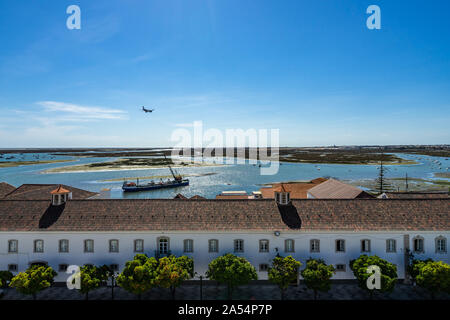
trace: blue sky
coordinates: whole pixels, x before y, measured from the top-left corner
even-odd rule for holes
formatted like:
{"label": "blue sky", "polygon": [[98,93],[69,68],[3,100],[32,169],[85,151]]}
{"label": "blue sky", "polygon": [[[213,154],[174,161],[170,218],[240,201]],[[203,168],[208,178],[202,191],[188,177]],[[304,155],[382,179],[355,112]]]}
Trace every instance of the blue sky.
{"label": "blue sky", "polygon": [[[450,142],[450,38],[449,1],[283,0],[179,0],[149,1],[128,0],[90,1],[41,0],[37,1],[0,1],[0,147],[20,147],[169,146],[171,133],[181,124],[203,121],[204,129],[280,129],[280,146],[348,145],[363,144],[441,144]],[[73,3],[81,7],[81,30],[68,30],[66,8]],[[366,9],[371,3],[381,7],[381,30],[368,30]],[[144,114],[139,108],[143,105],[157,108],[153,114]]]}

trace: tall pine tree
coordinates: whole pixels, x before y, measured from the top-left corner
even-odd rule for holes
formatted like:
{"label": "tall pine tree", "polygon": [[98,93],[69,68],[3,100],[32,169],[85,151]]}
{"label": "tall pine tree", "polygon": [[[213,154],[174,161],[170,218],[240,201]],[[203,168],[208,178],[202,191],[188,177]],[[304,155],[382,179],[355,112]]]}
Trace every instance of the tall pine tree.
{"label": "tall pine tree", "polygon": [[376,188],[375,188],[378,192],[380,194],[387,191],[391,191],[392,187],[390,183],[386,180],[386,174],[389,170],[389,168],[383,165],[384,154],[381,154],[380,167],[379,165],[378,172],[378,177],[376,180]]}

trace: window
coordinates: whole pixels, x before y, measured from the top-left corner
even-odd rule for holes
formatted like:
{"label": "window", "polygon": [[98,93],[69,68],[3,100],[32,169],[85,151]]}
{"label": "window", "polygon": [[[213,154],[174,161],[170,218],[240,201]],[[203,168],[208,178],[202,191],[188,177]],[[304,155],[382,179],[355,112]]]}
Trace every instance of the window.
{"label": "window", "polygon": [[234,240],[234,252],[243,252],[244,250],[244,240],[240,239],[236,239],[238,240]]}
{"label": "window", "polygon": [[441,236],[440,236],[435,239],[436,254],[437,253],[447,253],[447,242],[445,237]]}
{"label": "window", "polygon": [[140,239],[136,239],[135,241],[134,239],[134,252],[143,252],[144,250],[144,240]]}
{"label": "window", "polygon": [[310,252],[320,252],[320,240],[316,239],[312,239],[311,241],[310,239]]}
{"label": "window", "polygon": [[345,240],[339,239],[337,240],[336,241],[336,252],[345,252]]}
{"label": "window", "polygon": [[162,254],[168,254],[169,248],[169,242],[168,238],[160,238],[159,241],[159,253]]}
{"label": "window", "polygon": [[386,240],[386,252],[396,252],[396,240],[394,239],[390,239]]}
{"label": "window", "polygon": [[361,251],[364,252],[370,252],[370,240],[366,239],[362,240],[361,241]]}
{"label": "window", "polygon": [[346,270],[346,265],[344,264],[337,264],[336,267],[336,271],[339,272],[345,272]]}
{"label": "window", "polygon": [[115,239],[109,241],[109,251],[113,253],[115,253],[119,252],[119,240]]}
{"label": "window", "polygon": [[44,251],[44,241],[42,240],[35,240],[34,243],[34,252],[37,253],[43,253]]}
{"label": "window", "polygon": [[8,267],[8,271],[13,272],[17,272],[18,268],[18,265],[16,264],[9,264]]}
{"label": "window", "polygon": [[110,266],[110,270],[114,272],[118,271],[119,267],[118,264],[111,264]]}
{"label": "window", "polygon": [[184,252],[190,253],[193,252],[193,240],[191,239],[187,239],[185,240],[184,241]]}
{"label": "window", "polygon": [[292,239],[286,239],[285,242],[285,252],[293,252],[295,251],[294,244],[294,240]]}
{"label": "window", "polygon": [[267,272],[269,268],[269,265],[267,264],[260,264],[259,267],[259,271],[262,272]]}
{"label": "window", "polygon": [[269,252],[269,240],[260,240],[259,243],[259,251],[262,252]]}
{"label": "window", "polygon": [[419,253],[423,253],[424,251],[424,239],[422,237],[418,236],[413,239],[413,246],[414,252]]}
{"label": "window", "polygon": [[18,240],[9,240],[8,243],[8,252],[11,253],[17,253],[18,251]]}
{"label": "window", "polygon": [[89,253],[94,252],[94,240],[91,240],[89,239],[84,241],[84,252],[88,252]]}
{"label": "window", "polygon": [[281,194],[277,192],[275,193],[276,201],[276,202],[280,203],[281,201]]}
{"label": "window", "polygon": [[212,239],[208,241],[209,252],[218,252],[218,240],[214,239]]}
{"label": "window", "polygon": [[59,264],[59,272],[66,272],[68,268],[68,265],[66,264]]}
{"label": "window", "polygon": [[59,252],[65,253],[69,252],[69,240],[63,239],[64,240],[59,240]]}

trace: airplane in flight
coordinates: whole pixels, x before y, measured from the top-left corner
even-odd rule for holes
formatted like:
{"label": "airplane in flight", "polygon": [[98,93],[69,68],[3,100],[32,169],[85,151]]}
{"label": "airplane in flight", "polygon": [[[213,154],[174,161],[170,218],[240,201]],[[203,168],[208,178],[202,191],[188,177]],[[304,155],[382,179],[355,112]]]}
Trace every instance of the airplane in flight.
{"label": "airplane in flight", "polygon": [[150,113],[154,111],[156,109],[146,109],[143,105],[142,107],[142,111],[144,111],[146,113],[150,112]]}

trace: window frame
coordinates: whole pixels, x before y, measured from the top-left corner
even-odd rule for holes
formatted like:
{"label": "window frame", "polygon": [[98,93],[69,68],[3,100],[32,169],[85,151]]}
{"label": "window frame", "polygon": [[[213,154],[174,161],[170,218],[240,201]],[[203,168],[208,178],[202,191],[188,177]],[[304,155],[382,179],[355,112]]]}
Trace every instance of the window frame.
{"label": "window frame", "polygon": [[[234,252],[237,253],[243,253],[244,251],[244,240],[242,239],[234,239]],[[239,247],[240,247],[239,249],[237,243],[240,243]]]}
{"label": "window frame", "polygon": [[[421,236],[416,236],[412,239],[413,243],[413,252],[416,253],[422,254],[425,253],[425,242],[423,237]],[[422,246],[421,250],[416,250],[416,240],[420,240],[422,244]]]}
{"label": "window frame", "polygon": [[[144,240],[142,239],[135,239],[134,242],[134,252],[136,253],[140,253],[144,252]],[[142,248],[141,250],[137,250],[137,245],[138,241],[142,243]]]}
{"label": "window frame", "polygon": [[[192,239],[184,239],[183,242],[183,252],[186,253],[193,253],[194,251],[194,240]],[[190,249],[189,247],[190,245]]]}
{"label": "window frame", "polygon": [[[362,239],[361,242],[361,252],[368,253],[372,252],[371,251],[371,240],[369,239]],[[367,248],[365,247],[366,245],[367,242]]]}
{"label": "window frame", "polygon": [[[285,239],[284,248],[284,252],[288,253],[288,252],[292,253],[295,252],[295,240],[290,238],[289,239]],[[291,243],[292,243],[292,247],[289,251],[288,249],[288,245],[286,244]]]}
{"label": "window frame", "polygon": [[[60,239],[58,245],[58,252],[61,253],[69,253],[69,240],[67,239]],[[61,250],[62,246],[61,245],[63,241],[67,241],[67,251],[63,251]]]}
{"label": "window frame", "polygon": [[[8,271],[11,272],[18,272],[18,264],[11,263],[13,264],[8,264]],[[16,270],[11,270],[13,269],[10,267],[15,266],[15,267],[14,269]]]}
{"label": "window frame", "polygon": [[[261,263],[260,265],[259,263],[259,272],[268,272],[269,270],[269,264],[265,263]],[[260,267],[265,266],[266,266],[266,270],[262,270],[264,269]]]}
{"label": "window frame", "polygon": [[[110,239],[109,242],[109,253],[119,253],[119,240],[117,239]],[[112,241],[117,241],[117,248],[116,250],[112,250],[113,248],[112,243],[114,242]]]}
{"label": "window frame", "polygon": [[[270,241],[267,239],[260,239],[259,242],[259,252],[262,253],[266,253],[270,252]],[[267,248],[262,248],[265,246]]]}
{"label": "window frame", "polygon": [[[336,239],[335,242],[335,252],[344,252],[345,254],[346,250],[346,246],[345,239]],[[342,242],[343,246],[342,244],[343,250],[337,250],[340,249],[340,246],[338,249],[338,243]]]}
{"label": "window frame", "polygon": [[[310,253],[320,253],[320,239],[310,239]],[[317,243],[317,248],[315,249],[313,249],[313,244],[316,243]]]}
{"label": "window frame", "polygon": [[[170,238],[165,236],[162,236],[157,238],[157,252],[160,254],[168,254],[170,251]],[[164,253],[161,249],[161,245],[163,242],[164,240],[166,244],[165,252]]]}
{"label": "window frame", "polygon": [[[18,251],[18,242],[20,242],[16,239],[11,239],[9,240],[8,241],[8,253],[18,253],[19,249]],[[15,243],[15,250],[13,251],[9,250],[11,249],[11,243]]]}
{"label": "window frame", "polygon": [[[397,243],[396,239],[386,239],[386,253],[393,253],[397,252]],[[390,250],[389,246],[389,242],[392,242],[393,244],[393,250]]]}
{"label": "window frame", "polygon": [[[209,239],[208,242],[208,252],[211,253],[215,253],[219,252],[219,240],[217,239]],[[216,246],[215,250],[211,250],[211,243],[212,243],[215,242],[215,246]]]}
{"label": "window frame", "polygon": [[[442,254],[443,254],[447,253],[447,238],[441,235],[435,238],[435,253]],[[442,250],[439,249],[439,241],[443,241],[444,245],[444,249]]]}
{"label": "window frame", "polygon": [[[44,240],[42,239],[35,239],[33,242],[33,253],[44,253]],[[41,251],[38,251],[37,248],[37,243],[42,243],[42,247]]]}
{"label": "window frame", "polygon": [[[94,253],[95,249],[94,244],[95,246],[94,240],[92,239],[85,239],[84,242],[84,253]],[[91,251],[87,250],[88,248],[87,244],[88,242],[92,243],[92,249]]]}
{"label": "window frame", "polygon": [[[58,264],[58,272],[66,272],[69,266],[68,264],[62,263],[63,264]],[[61,266],[65,266],[65,270],[62,270]]]}
{"label": "window frame", "polygon": [[[338,272],[346,272],[346,264],[342,263],[339,263],[335,265],[335,271]],[[343,269],[338,269],[338,266],[343,266]]]}

